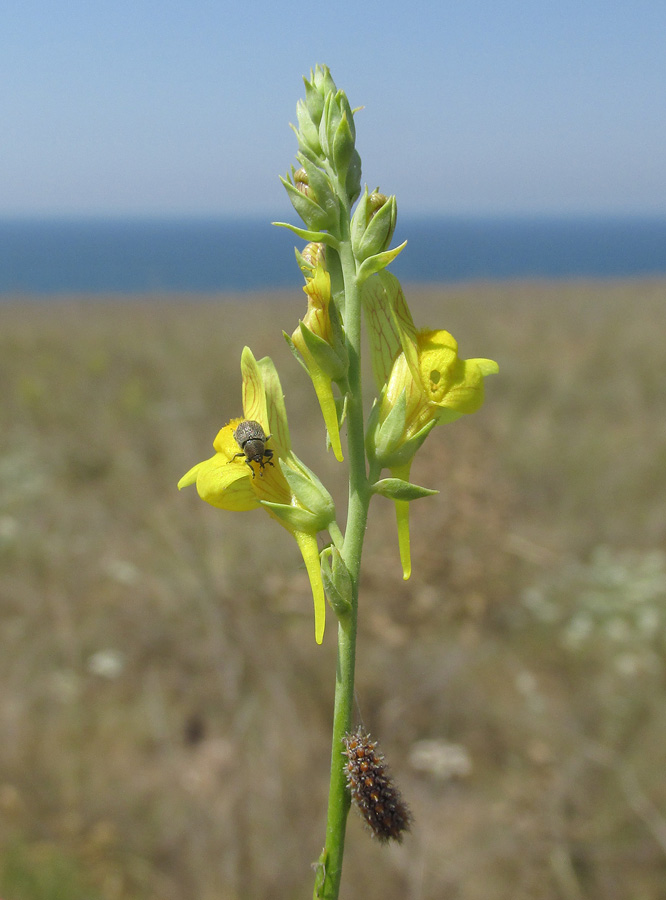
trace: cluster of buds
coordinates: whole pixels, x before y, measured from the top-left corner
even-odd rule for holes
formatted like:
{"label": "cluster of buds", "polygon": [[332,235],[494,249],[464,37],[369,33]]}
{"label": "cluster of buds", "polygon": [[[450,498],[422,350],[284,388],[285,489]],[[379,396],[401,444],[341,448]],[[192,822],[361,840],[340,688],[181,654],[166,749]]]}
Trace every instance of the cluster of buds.
{"label": "cluster of buds", "polygon": [[[351,206],[359,196],[361,188],[361,159],[355,147],[356,136],[353,112],[344,91],[337,89],[327,67],[317,66],[309,80],[304,78],[306,96],[296,106],[298,129],[294,128],[299,146],[297,158],[302,167],[299,177],[299,182],[307,184],[306,196],[322,212],[338,209],[339,196],[346,205]],[[282,180],[295,208],[308,227],[317,227],[311,219],[311,212],[317,214],[313,208],[301,203],[293,192],[290,180]],[[301,179],[303,174],[307,177],[305,183]]]}
{"label": "cluster of buds", "polygon": [[395,197],[386,197],[377,190],[370,194],[366,188],[358,204],[350,225],[351,209],[361,193],[361,160],[355,146],[356,133],[353,110],[344,91],[337,89],[327,67],[317,66],[309,79],[304,79],[306,96],[297,103],[297,128],[293,126],[299,147],[296,157],[299,166],[281,180],[296,211],[305,224],[305,229],[286,223],[274,223],[291,230],[306,241],[325,244],[338,251],[341,242],[350,238],[355,258],[361,267],[358,274],[360,281],[387,265],[400,251],[404,245],[392,251],[388,249],[395,228],[397,213]]}

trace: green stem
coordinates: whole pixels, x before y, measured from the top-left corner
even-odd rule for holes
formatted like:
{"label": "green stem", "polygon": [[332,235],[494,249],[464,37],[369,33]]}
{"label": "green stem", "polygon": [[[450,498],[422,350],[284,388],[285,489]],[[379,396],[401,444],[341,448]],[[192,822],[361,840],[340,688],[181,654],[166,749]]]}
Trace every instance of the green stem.
{"label": "green stem", "polygon": [[362,549],[371,495],[366,467],[364,423],[361,384],[361,299],[356,277],[356,263],[346,234],[339,251],[345,291],[345,323],[349,361],[349,392],[347,408],[347,420],[349,480],[349,498],[347,524],[341,554],[352,579],[352,610],[338,625],[338,646],[331,758],[331,769],[325,846],[320,858],[315,883],[314,900],[337,900],[340,886],[347,819],[350,803],[342,754],[344,734],[351,730],[353,709],[357,621],[358,590]]}

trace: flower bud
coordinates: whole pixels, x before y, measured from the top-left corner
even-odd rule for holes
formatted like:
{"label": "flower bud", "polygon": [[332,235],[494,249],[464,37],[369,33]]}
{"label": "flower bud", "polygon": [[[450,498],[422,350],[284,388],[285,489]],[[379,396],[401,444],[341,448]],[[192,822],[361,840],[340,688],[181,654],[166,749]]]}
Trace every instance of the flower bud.
{"label": "flower bud", "polygon": [[374,191],[369,197],[368,203],[369,207],[370,217],[371,218],[385,205],[388,199],[384,194],[378,191]]}
{"label": "flower bud", "polygon": [[286,460],[280,460],[280,466],[291,492],[292,500],[290,504],[267,501],[260,502],[291,530],[315,533],[326,530],[335,518],[335,507],[332,497],[314,473],[293,454]]}
{"label": "flower bud", "polygon": [[315,128],[319,128],[324,108],[325,99],[328,93],[337,93],[337,88],[331,76],[328,67],[317,65],[314,71],[310,70],[310,80],[303,77],[306,95],[303,105]]}
{"label": "flower bud", "polygon": [[345,183],[355,147],[353,132],[346,114],[344,112],[333,137],[332,146],[332,161],[339,181]]}
{"label": "flower bud", "polygon": [[339,619],[352,611],[353,593],[351,576],[337,548],[331,545],[323,550],[320,556],[322,578],[326,595],[331,606]]}
{"label": "flower bud", "polygon": [[351,237],[354,254],[358,262],[362,262],[368,258],[384,252],[388,249],[395,229],[397,218],[397,204],[394,196],[388,198],[384,195],[378,192],[368,195],[367,187],[353,215],[351,227]]}
{"label": "flower bud", "polygon": [[302,252],[295,248],[295,253],[298,265],[307,281],[313,277],[314,271],[318,265],[325,269],[326,261],[326,249],[324,243],[310,242],[305,247]]}
{"label": "flower bud", "polygon": [[312,84],[316,92],[324,99],[330,93],[337,93],[337,88],[331,75],[329,66],[316,64],[313,76],[311,71]]}
{"label": "flower bud", "polygon": [[318,122],[315,124],[313,120],[306,104],[303,100],[299,100],[297,104],[297,113],[298,129],[296,132],[301,151],[315,159],[320,159],[322,155],[322,150],[318,134]]}
{"label": "flower bud", "polygon": [[280,179],[288,194],[293,207],[312,233],[317,233],[327,230],[339,228],[339,202],[325,174],[315,165],[299,154],[303,163],[303,167],[293,172],[293,183],[289,176]]}
{"label": "flower bud", "polygon": [[332,389],[332,381],[341,384],[346,381],[348,369],[348,357],[343,329],[337,309],[331,298],[330,275],[320,264],[313,271],[311,277],[307,277],[304,290],[308,297],[308,309],[304,318],[290,337],[285,335],[291,348],[299,354],[312,380],[336,458],[341,461],[343,457],[340,441],[338,416]]}
{"label": "flower bud", "polygon": [[311,192],[309,186],[309,179],[305,169],[302,167],[294,172],[293,177],[294,186],[299,191],[306,196],[310,196]]}

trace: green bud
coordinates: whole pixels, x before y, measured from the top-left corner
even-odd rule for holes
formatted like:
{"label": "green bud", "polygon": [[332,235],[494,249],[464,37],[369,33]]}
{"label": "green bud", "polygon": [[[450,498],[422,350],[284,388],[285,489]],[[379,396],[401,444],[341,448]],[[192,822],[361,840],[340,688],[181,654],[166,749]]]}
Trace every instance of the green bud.
{"label": "green bud", "polygon": [[309,197],[316,202],[316,197],[309,187],[309,178],[304,166],[294,171],[292,166],[293,185],[303,194]]}
{"label": "green bud", "polygon": [[382,253],[387,250],[395,229],[397,218],[397,204],[394,196],[387,198],[376,191],[368,197],[367,187],[365,193],[358,205],[354,215],[351,234],[353,251],[357,261],[362,262],[370,257]]}
{"label": "green bud", "polygon": [[380,461],[383,467],[393,468],[407,464],[411,461],[424,442],[427,436],[437,423],[436,420],[430,420],[420,431],[404,442],[390,454],[387,453]]}
{"label": "green bud", "polygon": [[[315,201],[320,207],[326,211],[329,217],[329,230],[336,230],[339,226],[339,202],[329,178],[325,172],[317,165],[302,156],[299,160],[302,164],[302,168],[295,173],[294,178],[301,173],[299,178],[307,184],[308,196]],[[297,154],[297,158],[302,155]]]}
{"label": "green bud", "polygon": [[337,89],[327,66],[316,65],[314,72],[310,70],[310,78],[309,82],[304,76],[304,82],[306,94],[305,101],[305,105],[314,124],[318,129],[323,112],[325,99],[328,93],[336,93]]}
{"label": "green bud", "polygon": [[297,263],[306,280],[311,277],[316,266],[321,263],[325,266],[326,255],[325,254],[325,245],[321,243],[316,243],[310,242],[304,248],[302,252],[297,249],[299,248],[294,248]]}
{"label": "green bud", "polygon": [[[335,102],[333,93],[330,93],[325,96],[323,113],[319,125],[319,139],[323,152],[327,158],[331,158],[331,142],[329,142],[329,128],[332,116],[331,109]],[[333,139],[334,132],[330,135]]]}
{"label": "green bud", "polygon": [[369,416],[365,443],[368,456],[379,463],[382,468],[393,468],[410,462],[432,429],[437,424],[437,420],[431,420],[418,432],[406,441],[404,435],[406,419],[406,397],[404,389],[395,404],[391,408],[383,422],[379,421],[381,398],[374,403]]}
{"label": "green bud", "polygon": [[319,92],[314,83],[314,79],[311,72],[312,81],[309,81],[304,77],[306,95],[304,103],[314,126],[318,129],[324,105],[324,95]]}
{"label": "green bud", "polygon": [[322,579],[326,595],[330,605],[338,618],[346,617],[352,609],[353,599],[353,589],[351,576],[338,550],[332,545],[323,550],[320,555]]}
{"label": "green bud", "polygon": [[340,111],[341,118],[346,116],[352,136],[352,139],[355,143],[356,137],[355,124],[353,111],[350,105],[346,94],[342,89],[336,92],[336,99],[337,105]]}
{"label": "green bud", "polygon": [[369,200],[370,218],[372,218],[386,203],[389,198],[378,190],[375,190],[369,196]]}
{"label": "green bud", "polygon": [[348,120],[346,114],[343,114],[334,136],[332,150],[332,160],[338,177],[341,182],[345,182],[354,150],[354,137]]}
{"label": "green bud", "polygon": [[406,425],[406,397],[404,389],[383,422],[379,423],[379,413],[381,406],[381,398],[374,405],[369,416],[366,439],[366,448],[369,456],[377,461],[383,466],[387,465],[386,460],[391,458],[401,445]]}
{"label": "green bud", "polygon": [[[298,504],[316,520],[316,531],[324,530],[335,519],[335,507],[333,499],[319,478],[301,461],[292,455],[290,465],[280,459],[280,468]],[[296,510],[298,507],[289,507]]]}
{"label": "green bud", "polygon": [[309,188],[304,182],[299,181],[300,188],[287,179],[281,177],[280,179],[286,190],[293,207],[310,230],[328,229],[330,220],[329,213],[309,196]]}
{"label": "green bud", "polygon": [[297,119],[299,128],[297,132],[297,136],[301,147],[305,146],[315,158],[320,158],[322,154],[322,150],[318,135],[318,127],[313,121],[309,111],[304,101],[300,99],[297,104]]}
{"label": "green bud", "polygon": [[329,66],[317,64],[314,71],[313,84],[320,95],[325,98],[328,93],[336,94],[337,88],[331,75]]}
{"label": "green bud", "polygon": [[338,91],[327,67],[318,65],[310,75],[310,80],[304,78],[306,97],[297,104],[297,116],[300,130],[296,130],[300,151],[309,160],[319,165],[325,157],[332,165],[340,182],[344,184],[350,204],[355,202],[361,191],[361,160],[355,148],[356,132],[353,111],[344,90]]}

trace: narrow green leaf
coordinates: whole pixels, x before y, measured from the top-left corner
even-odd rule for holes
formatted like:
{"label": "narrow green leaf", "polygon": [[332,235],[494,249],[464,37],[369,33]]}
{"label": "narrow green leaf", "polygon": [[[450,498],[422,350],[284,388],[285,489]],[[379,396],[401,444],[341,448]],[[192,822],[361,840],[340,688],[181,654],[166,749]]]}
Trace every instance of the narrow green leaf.
{"label": "narrow green leaf", "polygon": [[395,248],[377,254],[369,257],[363,261],[358,271],[357,279],[360,285],[371,275],[379,271],[387,266],[396,258],[406,245],[408,241],[404,241],[402,244]]}
{"label": "narrow green leaf", "polygon": [[340,244],[337,238],[327,232],[304,229],[289,223],[279,222],[272,222],[271,224],[277,227],[282,227],[288,229],[299,237],[308,242],[324,243],[332,247],[338,251]]}
{"label": "narrow green leaf", "polygon": [[411,501],[439,493],[438,491],[425,488],[398,478],[385,478],[375,483],[371,488],[372,492],[383,496],[393,500],[406,501]]}

